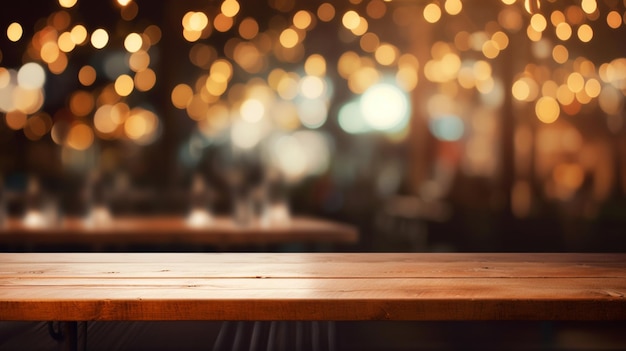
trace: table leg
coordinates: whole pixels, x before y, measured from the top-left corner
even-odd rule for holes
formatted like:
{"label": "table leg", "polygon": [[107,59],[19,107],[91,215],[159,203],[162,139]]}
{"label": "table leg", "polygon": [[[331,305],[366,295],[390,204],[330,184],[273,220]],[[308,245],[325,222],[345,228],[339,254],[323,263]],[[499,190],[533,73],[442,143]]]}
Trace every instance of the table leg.
{"label": "table leg", "polygon": [[63,322],[63,337],[61,351],[78,351],[78,322],[73,321]]}

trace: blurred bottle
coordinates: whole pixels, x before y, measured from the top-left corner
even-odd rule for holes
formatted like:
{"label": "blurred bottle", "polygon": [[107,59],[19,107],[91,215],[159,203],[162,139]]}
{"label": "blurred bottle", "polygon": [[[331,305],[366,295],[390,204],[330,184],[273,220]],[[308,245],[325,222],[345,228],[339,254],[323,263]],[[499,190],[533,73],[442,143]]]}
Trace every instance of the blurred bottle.
{"label": "blurred bottle", "polygon": [[290,210],[288,203],[288,191],[286,181],[280,172],[274,168],[269,168],[265,177],[263,184],[263,189],[261,215],[261,225],[266,227],[273,226],[280,226],[289,225],[291,217]]}
{"label": "blurred bottle", "polygon": [[104,226],[109,225],[112,221],[112,217],[110,211],[107,190],[104,178],[101,173],[97,171],[92,171],[88,176],[83,189],[83,201],[86,211],[85,221],[88,226]]}
{"label": "blurred bottle", "polygon": [[233,218],[236,224],[242,226],[248,226],[253,224],[258,220],[260,212],[260,188],[263,184],[265,171],[263,163],[259,160],[257,155],[242,152],[236,155],[229,167],[227,177],[230,188],[232,201],[232,212]]}
{"label": "blurred bottle", "polygon": [[25,214],[23,220],[25,226],[36,228],[53,227],[60,225],[60,212],[55,200],[50,194],[46,194],[42,188],[39,178],[34,175],[30,175],[28,179],[25,195]]}
{"label": "blurred bottle", "polygon": [[213,217],[210,210],[210,200],[211,196],[210,189],[207,185],[201,173],[195,173],[192,179],[190,192],[190,210],[186,221],[189,226],[196,227],[203,227],[212,224],[213,220]]}

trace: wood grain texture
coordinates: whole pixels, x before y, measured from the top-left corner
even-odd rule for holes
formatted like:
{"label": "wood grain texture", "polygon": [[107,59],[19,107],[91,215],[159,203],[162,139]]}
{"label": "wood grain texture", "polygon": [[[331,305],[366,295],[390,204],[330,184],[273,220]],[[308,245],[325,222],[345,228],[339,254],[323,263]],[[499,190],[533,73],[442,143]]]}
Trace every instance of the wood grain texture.
{"label": "wood grain texture", "polygon": [[0,319],[5,320],[626,320],[626,254],[555,254],[403,253],[6,253],[0,255]]}
{"label": "wood grain texture", "polygon": [[68,244],[73,245],[167,245],[174,244],[227,246],[294,243],[324,243],[347,244],[356,243],[359,238],[356,228],[346,224],[305,217],[293,217],[288,224],[265,226],[255,223],[245,226],[239,226],[228,217],[215,217],[212,223],[199,227],[189,226],[183,217],[154,216],[156,217],[125,217],[115,218],[109,225],[91,226],[79,218],[65,218],[58,226],[38,228],[25,226],[20,218],[10,218],[0,230],[0,244],[19,245],[51,244],[58,245]]}

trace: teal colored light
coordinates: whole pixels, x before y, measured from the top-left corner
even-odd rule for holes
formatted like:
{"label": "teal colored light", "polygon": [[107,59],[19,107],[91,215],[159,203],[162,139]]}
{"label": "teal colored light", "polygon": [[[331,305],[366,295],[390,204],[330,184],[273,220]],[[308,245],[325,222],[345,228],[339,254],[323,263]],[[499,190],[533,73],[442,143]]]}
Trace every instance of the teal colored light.
{"label": "teal colored light", "polygon": [[350,134],[356,134],[365,133],[371,131],[371,129],[365,121],[361,112],[360,105],[358,101],[351,101],[342,106],[339,111],[338,116],[338,121],[341,128],[346,132]]}
{"label": "teal colored light", "polygon": [[464,135],[465,129],[464,123],[460,117],[453,115],[447,115],[445,116],[438,117],[431,119],[429,124],[429,128],[432,134],[438,139],[444,141],[457,141],[461,139]]}

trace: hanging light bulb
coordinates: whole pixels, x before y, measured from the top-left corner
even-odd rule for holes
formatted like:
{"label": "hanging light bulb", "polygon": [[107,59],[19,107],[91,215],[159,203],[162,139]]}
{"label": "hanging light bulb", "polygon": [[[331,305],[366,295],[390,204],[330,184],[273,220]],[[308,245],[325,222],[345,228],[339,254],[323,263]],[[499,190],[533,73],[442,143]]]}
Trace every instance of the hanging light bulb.
{"label": "hanging light bulb", "polygon": [[525,8],[528,13],[531,14],[539,13],[540,9],[540,0],[525,0],[524,5],[525,3]]}

